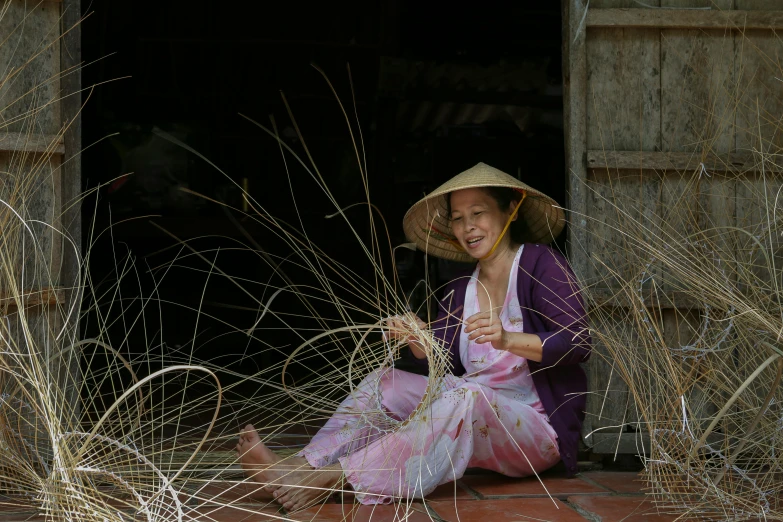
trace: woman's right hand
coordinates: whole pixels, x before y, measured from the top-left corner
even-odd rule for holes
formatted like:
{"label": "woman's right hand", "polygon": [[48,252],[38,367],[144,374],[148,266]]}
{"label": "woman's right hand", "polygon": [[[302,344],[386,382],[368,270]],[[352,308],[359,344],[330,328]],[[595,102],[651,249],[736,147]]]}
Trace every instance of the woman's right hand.
{"label": "woman's right hand", "polygon": [[411,312],[405,314],[393,316],[386,319],[383,334],[384,339],[397,341],[402,340],[407,340],[408,345],[415,357],[422,359],[426,357],[426,353],[422,349],[417,337],[413,333],[416,329],[423,330],[427,328],[427,324],[417,316]]}

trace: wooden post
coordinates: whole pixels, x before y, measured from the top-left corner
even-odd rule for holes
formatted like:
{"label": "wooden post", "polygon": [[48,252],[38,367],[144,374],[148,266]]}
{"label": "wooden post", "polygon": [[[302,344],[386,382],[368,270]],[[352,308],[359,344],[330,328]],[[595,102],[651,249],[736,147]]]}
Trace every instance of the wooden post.
{"label": "wooden post", "polygon": [[[568,252],[572,268],[579,277],[586,277],[588,268],[586,222],[585,216],[587,211],[586,182],[587,173],[586,162],[586,99],[587,87],[586,36],[587,28],[582,23],[587,6],[583,0],[562,0],[563,46],[563,85],[565,144],[567,200],[566,204],[569,211],[568,242]],[[582,433],[592,432],[592,424],[590,419],[586,417]]]}
{"label": "wooden post", "polygon": [[570,212],[568,235],[570,260],[574,270],[583,277],[588,266],[584,257],[587,237],[584,228],[584,217],[587,202],[585,188],[587,172],[586,165],[586,113],[587,71],[585,42],[586,38],[586,26],[580,24],[586,7],[583,0],[563,0],[563,86],[565,142],[567,205]]}
{"label": "wooden post", "polygon": [[[60,59],[61,69],[72,71],[61,78],[61,90],[66,95],[61,104],[61,120],[68,128],[64,135],[64,153],[61,177],[61,205],[63,231],[73,242],[78,250],[81,251],[81,205],[72,204],[82,192],[81,173],[81,96],[78,94],[81,88],[81,25],[81,5],[79,0],[64,0],[62,4],[61,29],[63,36]],[[70,307],[76,301],[81,301],[81,256],[68,243],[62,250],[62,269],[59,282],[65,293],[64,307]],[[74,422],[78,420],[80,413],[79,353],[64,353],[62,360],[66,369],[61,381],[67,382],[67,389],[63,390],[65,399],[69,403]],[[72,324],[68,325],[74,336],[63,340],[64,347],[79,338],[79,315],[70,318]]]}

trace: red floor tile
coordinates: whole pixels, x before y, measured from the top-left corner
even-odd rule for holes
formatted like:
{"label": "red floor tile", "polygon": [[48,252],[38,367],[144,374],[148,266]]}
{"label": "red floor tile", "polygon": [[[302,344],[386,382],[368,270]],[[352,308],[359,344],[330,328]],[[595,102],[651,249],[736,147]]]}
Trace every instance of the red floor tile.
{"label": "red floor tile", "polygon": [[529,477],[521,479],[508,478],[497,474],[490,475],[477,475],[465,476],[461,479],[462,483],[479,493],[483,498],[490,498],[514,496],[523,497],[547,497],[547,493],[556,498],[564,499],[572,495],[595,494],[609,494],[609,491],[577,478],[552,477],[542,477],[543,482],[546,487],[546,492],[536,477]]}
{"label": "red floor tile", "polygon": [[431,494],[426,497],[426,500],[433,502],[448,501],[453,502],[455,499],[460,500],[473,500],[477,498],[474,495],[460,486],[458,481],[456,484],[452,482],[437,487]]}
{"label": "red floor tile", "polygon": [[461,494],[459,488],[457,491],[457,495],[455,498],[453,489],[449,489],[448,491],[438,492],[437,490],[431,495],[426,498],[426,504],[428,507],[437,511],[441,506],[454,506],[455,502],[474,501],[479,501],[479,499],[474,495],[463,490]]}
{"label": "red floor tile", "polygon": [[431,518],[424,511],[424,506],[416,503],[397,505],[378,505],[374,506],[342,504],[326,504],[288,515],[291,520],[303,522],[396,522],[400,521],[413,522],[431,522]]}
{"label": "red floor tile", "polygon": [[621,472],[596,471],[582,473],[581,476],[597,483],[601,486],[615,492],[625,494],[644,493],[643,488],[646,487],[646,482],[640,479],[639,473],[633,472]]}
{"label": "red floor tile", "polygon": [[445,522],[473,522],[518,521],[534,520],[541,521],[574,522],[585,522],[584,518],[566,504],[558,500],[553,500],[546,498],[521,498],[519,499],[505,499],[470,501],[457,501],[456,506],[443,504],[432,508]]}
{"label": "red floor tile", "polygon": [[196,508],[187,508],[185,511],[185,520],[196,520],[206,522],[270,522],[284,518],[284,513],[275,508],[268,508],[262,507],[257,504],[250,504],[240,503],[228,507],[214,506],[203,506]]}
{"label": "red floor tile", "polygon": [[217,480],[201,486],[195,484],[186,491],[181,492],[182,501],[191,501],[197,504],[208,502],[213,502],[224,503],[236,501],[240,501],[250,503],[256,502],[263,504],[272,500],[271,497],[264,499],[258,496],[268,494],[262,491],[262,485],[253,483],[249,481],[245,482],[233,481],[217,481]]}
{"label": "red floor tile", "polygon": [[673,522],[677,516],[658,514],[654,504],[643,497],[602,497],[580,496],[578,497],[571,497],[567,500],[579,510],[583,510],[604,522]]}

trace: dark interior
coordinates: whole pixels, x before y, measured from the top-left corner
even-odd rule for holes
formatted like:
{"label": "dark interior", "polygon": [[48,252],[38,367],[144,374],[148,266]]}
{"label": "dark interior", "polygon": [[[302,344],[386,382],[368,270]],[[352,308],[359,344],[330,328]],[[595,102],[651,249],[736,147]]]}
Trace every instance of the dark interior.
{"label": "dark interior", "polygon": [[[400,221],[410,205],[443,181],[482,160],[511,174],[565,203],[561,59],[561,15],[559,2],[485,2],[466,8],[454,3],[383,0],[379,2],[240,2],[135,0],[83,2],[83,59],[90,64],[83,73],[86,106],[83,113],[83,177],[86,189],[98,189],[83,207],[87,239],[113,225],[91,248],[90,263],[94,281],[117,279],[125,252],[132,252],[136,273],[122,284],[128,295],[154,293],[163,299],[188,304],[240,328],[251,328],[260,308],[252,297],[270,294],[259,285],[247,284],[243,290],[210,270],[210,261],[234,277],[266,282],[273,275],[259,256],[231,249],[240,243],[283,256],[286,248],[269,232],[241,213],[181,189],[186,189],[241,210],[243,184],[265,213],[295,224],[298,210],[307,232],[328,255],[370,278],[354,238],[338,220],[323,218],[336,210],[290,155],[284,157],[291,171],[288,179],[279,143],[250,119],[271,130],[271,115],[284,142],[304,157],[302,146],[282,99],[284,95],[311,154],[341,208],[363,200],[363,188],[350,130],[361,133],[371,199],[385,216],[393,246],[405,242]],[[226,355],[226,345],[247,342],[224,335],[220,322],[201,321],[195,343],[193,313],[178,307],[168,310],[166,327],[147,325],[147,337],[120,321],[111,328],[128,331],[126,346],[192,346],[211,356]],[[424,272],[423,255],[402,250],[398,262],[403,285],[408,292]],[[155,269],[187,253],[173,236],[182,240],[206,235],[192,244],[205,258],[183,257],[179,265],[192,267],[163,274]],[[179,139],[220,168],[225,175],[199,157],[160,137],[160,130]],[[353,210],[360,235],[370,241],[365,210]],[[429,268],[435,281],[445,278],[455,267],[433,262]],[[328,78],[347,111],[348,123],[327,81],[311,64],[318,66]],[[285,332],[280,331],[273,343],[286,345]],[[89,333],[96,320],[88,317],[83,328]]]}

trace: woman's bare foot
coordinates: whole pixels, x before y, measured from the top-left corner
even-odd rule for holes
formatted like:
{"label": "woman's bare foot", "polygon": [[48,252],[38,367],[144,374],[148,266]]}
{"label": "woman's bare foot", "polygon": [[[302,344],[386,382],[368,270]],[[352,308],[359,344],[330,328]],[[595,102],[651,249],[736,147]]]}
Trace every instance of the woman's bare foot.
{"label": "woman's bare foot", "polygon": [[282,459],[261,442],[257,430],[249,423],[244,429],[240,431],[239,441],[236,447],[240,462],[247,476],[253,481],[263,486],[248,496],[258,499],[273,499],[273,493],[280,485],[280,483],[273,483],[285,474],[272,467]]}
{"label": "woman's bare foot", "polygon": [[291,475],[297,477],[292,480],[286,480],[290,485],[279,486],[273,493],[276,501],[280,504],[290,513],[304,509],[329,496],[342,481],[343,476],[342,467],[338,464],[318,469],[314,469],[305,461],[302,471],[297,471]]}
{"label": "woman's bare foot", "polygon": [[241,465],[250,479],[263,486],[252,498],[263,499],[274,499],[288,511],[296,511],[308,507],[317,501],[329,495],[342,478],[342,470],[339,464],[319,469],[312,468],[304,457],[291,457],[282,459],[263,444],[253,425],[247,425],[240,433],[239,442],[236,448]]}

